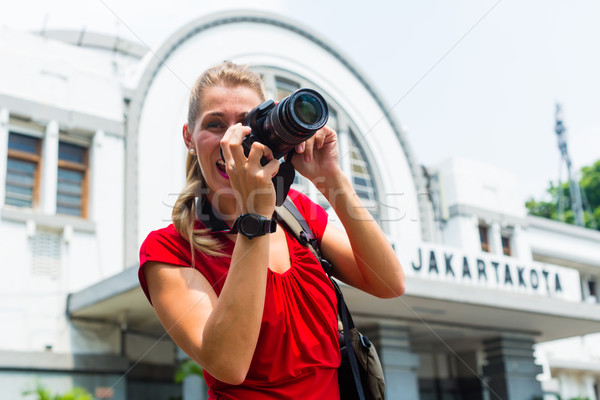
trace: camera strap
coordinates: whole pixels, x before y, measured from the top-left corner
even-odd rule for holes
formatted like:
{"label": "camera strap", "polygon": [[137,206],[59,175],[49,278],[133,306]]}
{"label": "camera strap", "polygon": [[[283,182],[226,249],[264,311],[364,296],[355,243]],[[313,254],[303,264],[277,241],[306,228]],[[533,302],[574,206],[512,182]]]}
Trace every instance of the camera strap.
{"label": "camera strap", "polygon": [[[295,170],[293,166],[290,161],[292,157],[288,156],[285,161],[280,163],[279,170],[277,174],[273,177],[272,181],[275,189],[276,195],[276,206],[281,206],[284,202],[288,194],[290,188],[294,180],[295,176]],[[294,154],[291,151],[290,154]]]}

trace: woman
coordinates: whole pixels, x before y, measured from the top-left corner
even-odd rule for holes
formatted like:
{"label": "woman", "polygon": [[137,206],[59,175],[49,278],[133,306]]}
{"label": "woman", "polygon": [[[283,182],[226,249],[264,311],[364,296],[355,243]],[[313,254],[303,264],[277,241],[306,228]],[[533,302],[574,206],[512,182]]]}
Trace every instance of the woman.
{"label": "woman", "polygon": [[[140,251],[140,281],[161,322],[176,344],[203,368],[211,399],[339,399],[337,372],[340,360],[334,290],[318,261],[282,228],[253,238],[208,227],[197,219],[195,197],[199,197],[199,207],[213,214],[213,218],[233,227],[238,216],[251,213],[270,221],[275,208],[275,193],[272,180],[280,165],[268,147],[255,142],[246,158],[241,143],[251,129],[241,124],[249,111],[266,100],[262,79],[246,67],[225,62],[204,72],[197,81],[190,96],[188,120],[183,129],[183,139],[189,151],[186,165],[187,183],[174,207],[172,226],[150,233]],[[327,221],[326,211],[292,189],[289,196],[303,214],[318,240],[323,256],[335,265],[334,276],[348,284],[382,298],[396,297],[404,292],[404,274],[395,254],[383,233],[363,206],[339,166],[336,132],[325,126],[309,140],[296,146],[292,162],[297,172],[311,180],[331,204],[345,228],[345,232]],[[269,161],[263,167],[260,162],[263,156]]]}

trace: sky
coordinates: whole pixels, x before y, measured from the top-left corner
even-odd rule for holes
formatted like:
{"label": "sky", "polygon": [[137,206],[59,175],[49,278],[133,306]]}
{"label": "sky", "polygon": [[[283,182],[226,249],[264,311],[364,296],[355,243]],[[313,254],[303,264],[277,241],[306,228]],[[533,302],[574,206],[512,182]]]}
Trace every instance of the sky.
{"label": "sky", "polygon": [[[363,1],[268,0],[251,2],[236,0],[203,1],[177,0],[166,1],[80,0],[22,0],[3,7],[0,17],[0,25],[24,31],[72,29],[100,32],[126,38],[155,50],[184,24],[213,12],[234,9],[258,9],[288,18],[323,38],[354,64],[383,98],[393,116],[403,129],[418,163],[431,167],[452,156],[477,160],[512,172],[519,178],[522,201],[531,197],[544,198],[549,182],[559,180],[560,158],[554,126],[555,104],[562,104],[570,155],[576,171],[600,159],[600,23],[600,2],[593,0],[470,0],[454,1],[442,0],[402,1],[377,0]],[[562,180],[566,179],[564,166]]]}

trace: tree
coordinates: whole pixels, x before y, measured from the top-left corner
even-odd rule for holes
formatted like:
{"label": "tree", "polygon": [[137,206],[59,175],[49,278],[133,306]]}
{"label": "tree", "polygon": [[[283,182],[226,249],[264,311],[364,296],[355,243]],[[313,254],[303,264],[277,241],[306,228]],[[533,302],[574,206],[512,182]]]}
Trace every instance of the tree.
{"label": "tree", "polygon": [[[572,224],[575,222],[574,214],[571,208],[571,201],[568,183],[563,183],[556,186],[551,181],[549,187],[546,191],[550,198],[550,201],[538,201],[532,198],[525,203],[529,214],[566,222]],[[591,166],[584,166],[581,170],[581,175],[580,186],[583,192],[585,227],[600,230],[600,159]],[[559,194],[564,208],[564,215],[560,215],[559,200]]]}
{"label": "tree", "polygon": [[34,400],[94,400],[94,397],[88,392],[84,389],[80,387],[76,387],[70,390],[63,395],[57,394],[51,394],[50,390],[46,388],[38,381],[34,389],[24,391],[22,394],[27,397],[34,396]]}

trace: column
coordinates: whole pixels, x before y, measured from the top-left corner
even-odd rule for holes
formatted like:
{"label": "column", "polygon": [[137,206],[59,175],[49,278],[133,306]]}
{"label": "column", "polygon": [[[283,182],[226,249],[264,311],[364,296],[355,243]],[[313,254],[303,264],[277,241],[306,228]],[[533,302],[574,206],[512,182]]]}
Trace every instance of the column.
{"label": "column", "polygon": [[456,380],[460,392],[461,400],[484,400],[482,377],[481,379],[481,368],[478,364],[478,351],[466,351],[451,355],[454,359]]}
{"label": "column", "polygon": [[[182,400],[205,400],[209,397],[207,393],[208,389],[203,377],[196,374],[188,374],[184,379],[182,385]],[[176,353],[177,363],[181,364],[182,363],[190,359],[181,349],[177,347]]]}
{"label": "column", "polygon": [[485,387],[489,395],[490,400],[500,399],[505,400],[514,400],[531,399],[542,396],[541,384],[535,377],[542,372],[542,367],[534,363],[533,347],[534,342],[532,337],[506,335],[483,341],[487,364],[483,368],[483,374],[487,383]]}
{"label": "column", "polygon": [[102,172],[106,169],[101,165],[102,161],[106,162],[111,158],[107,157],[103,158],[102,151],[102,146],[104,142],[105,132],[102,130],[96,130],[93,137],[92,144],[90,148],[90,152],[89,169],[90,173],[88,203],[88,217],[92,220],[97,221],[101,217],[98,213],[98,207],[96,207],[96,198],[102,198],[99,192],[100,191],[99,186],[102,181]]}
{"label": "column", "polygon": [[57,186],[58,160],[59,128],[57,121],[50,121],[47,125],[42,146],[42,158],[41,207],[43,214],[52,215],[56,214]]}
{"label": "column", "polygon": [[406,327],[382,323],[359,327],[359,331],[368,338],[376,347],[384,372],[386,387],[386,398],[397,400],[414,400],[419,399],[419,391],[417,371],[419,363],[418,356],[411,352],[409,333],[409,329]]}
{"label": "column", "polygon": [[514,249],[513,256],[527,262],[533,261],[532,253],[530,244],[526,234],[523,229],[520,225],[515,225],[512,238],[512,242]]}
{"label": "column", "polygon": [[497,222],[493,222],[489,228],[488,233],[488,237],[490,248],[490,254],[503,254],[502,242],[501,235],[501,225]]}
{"label": "column", "polygon": [[9,114],[8,110],[3,108],[4,109],[0,109],[0,209],[4,206],[5,199],[6,177],[7,162],[8,142],[9,129],[8,126],[9,118]]}

